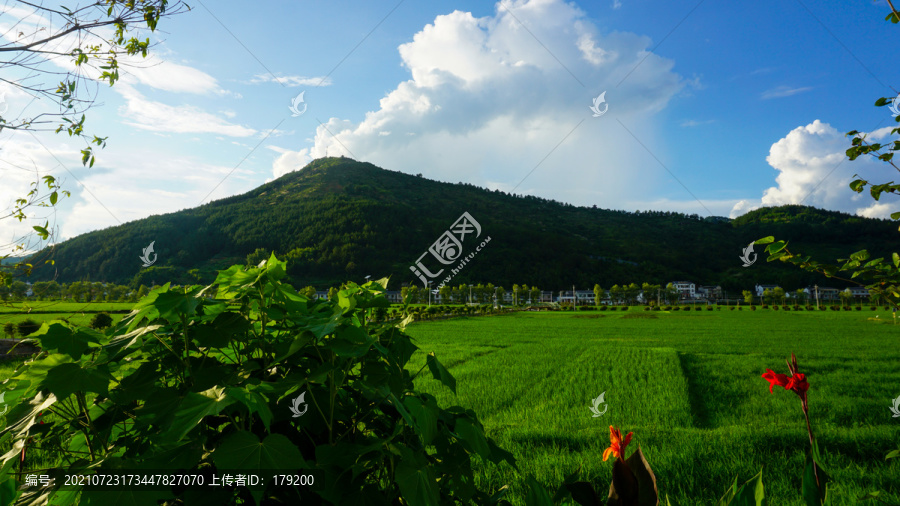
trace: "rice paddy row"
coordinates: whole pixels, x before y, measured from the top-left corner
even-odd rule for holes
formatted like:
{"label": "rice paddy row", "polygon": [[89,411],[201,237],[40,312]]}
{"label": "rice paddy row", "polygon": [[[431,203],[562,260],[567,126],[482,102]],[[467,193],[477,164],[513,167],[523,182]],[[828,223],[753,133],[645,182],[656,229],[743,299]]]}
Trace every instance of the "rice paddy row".
{"label": "rice paddy row", "polygon": [[[793,351],[810,382],[809,403],[813,429],[825,455],[824,465],[834,480],[834,504],[856,504],[856,498],[876,489],[888,493],[881,498],[894,504],[900,500],[900,461],[884,461],[885,453],[900,446],[900,418],[892,418],[891,399],[900,395],[900,326],[891,325],[891,312],[763,312],[629,313],[587,317],[568,313],[520,313],[514,316],[417,323],[407,329],[422,351],[434,351],[457,379],[457,396],[429,377],[417,379],[417,387],[434,394],[443,407],[459,405],[476,410],[490,436],[517,457],[520,473],[507,466],[478,465],[478,485],[493,490],[509,483],[513,504],[524,504],[524,478],[529,474],[554,491],[565,477],[581,467],[581,479],[593,481],[597,490],[608,490],[611,462],[602,462],[602,452],[609,444],[608,425],[634,432],[633,444],[639,444],[657,475],[660,491],[684,505],[713,505],[736,476],[745,481],[762,469],[769,504],[801,506],[800,475],[809,443],[799,401],[793,393],[782,390],[771,394],[761,375],[768,368],[787,374],[785,360]],[[588,407],[603,391],[608,412],[594,418]],[[409,369],[415,371],[424,363],[424,353],[415,354]]]}

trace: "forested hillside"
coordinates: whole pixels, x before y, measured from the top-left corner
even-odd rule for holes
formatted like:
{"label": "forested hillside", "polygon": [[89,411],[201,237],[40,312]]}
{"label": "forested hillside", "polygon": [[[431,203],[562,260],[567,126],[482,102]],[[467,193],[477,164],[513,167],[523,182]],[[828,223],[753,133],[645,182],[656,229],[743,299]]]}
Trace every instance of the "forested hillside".
{"label": "forested hillside", "polygon": [[[498,286],[525,283],[551,289],[636,282],[665,283],[679,278],[734,289],[747,288],[756,283],[779,283],[790,288],[823,279],[778,263],[766,264],[762,246],[756,248],[760,260],[745,269],[738,257],[750,241],[768,235],[791,241],[790,248],[829,262],[864,247],[877,256],[900,250],[900,235],[892,222],[799,206],[760,209],[734,220],[666,212],[627,212],[575,206],[541,198],[487,190],[463,183],[444,183],[389,170],[346,158],[325,158],[247,193],[183,211],[151,217],[75,237],[41,253],[31,260],[36,267],[31,280],[56,279],[61,282],[84,280],[140,284],[212,282],[216,270],[245,260],[260,248],[289,260],[291,280],[297,285],[334,285],[347,279],[362,280],[364,276],[392,276],[391,288],[398,289],[402,283],[419,282],[408,267],[465,211],[471,214],[492,242],[453,279],[452,283],[491,282]],[[143,267],[138,257],[152,241],[158,258],[151,267]],[[871,250],[876,236],[884,251]],[[56,261],[54,266],[42,265],[48,257]]]}

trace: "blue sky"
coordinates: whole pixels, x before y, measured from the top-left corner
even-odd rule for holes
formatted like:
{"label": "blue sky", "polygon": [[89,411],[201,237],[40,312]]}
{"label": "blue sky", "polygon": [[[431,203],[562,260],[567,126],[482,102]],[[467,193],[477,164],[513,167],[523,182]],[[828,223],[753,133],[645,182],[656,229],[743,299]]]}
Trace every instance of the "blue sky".
{"label": "blue sky", "polygon": [[[881,183],[895,179],[892,168],[866,160],[845,161],[846,131],[856,129],[884,139],[894,122],[889,109],[872,107],[878,96],[895,96],[899,70],[888,62],[900,28],[885,21],[887,2],[798,1],[716,2],[505,0],[500,3],[465,1],[371,1],[243,2],[190,2],[193,11],[161,22],[152,58],[123,69],[121,83],[97,88],[99,105],[89,112],[88,131],[110,138],[92,169],[80,166],[80,143],[61,135],[0,133],[0,199],[6,204],[26,192],[35,172],[61,176],[72,195],[51,215],[37,213],[34,220],[52,219],[62,238],[243,193],[325,155],[345,155],[393,170],[597,207],[629,210],[668,210],[705,215],[737,216],[759,206],[799,203],[883,218],[900,207],[853,194],[846,186],[855,172]],[[48,23],[13,5],[0,12],[0,34],[7,45],[23,25],[35,31]],[[10,117],[53,108],[0,83]],[[34,223],[0,220],[0,235],[13,238]],[[589,106],[605,90],[605,114],[594,118]],[[306,110],[295,118],[288,107],[301,91]]]}

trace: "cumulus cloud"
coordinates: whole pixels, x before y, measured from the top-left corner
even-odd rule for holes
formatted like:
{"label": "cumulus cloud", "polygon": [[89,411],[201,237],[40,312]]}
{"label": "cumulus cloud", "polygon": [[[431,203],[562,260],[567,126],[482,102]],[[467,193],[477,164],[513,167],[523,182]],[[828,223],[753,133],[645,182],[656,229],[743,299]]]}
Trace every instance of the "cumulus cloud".
{"label": "cumulus cloud", "polygon": [[[778,186],[767,188],[760,200],[743,200],[734,205],[730,214],[735,217],[757,208],[793,204],[803,204],[872,217],[887,218],[891,212],[900,211],[900,205],[890,201],[890,195],[885,196],[881,202],[875,202],[866,191],[859,195],[848,188],[855,173],[874,183],[883,183],[896,179],[896,171],[886,163],[876,161],[870,157],[861,157],[851,163],[844,154],[851,144],[850,139],[829,124],[816,120],[810,124],[796,128],[772,145],[767,161],[779,173],[775,180]],[[891,129],[881,129],[870,134],[872,140],[885,137]]]}
{"label": "cumulus cloud", "polygon": [[[406,173],[422,173],[433,179],[510,188],[521,194],[539,189],[542,196],[582,204],[596,204],[604,186],[638,184],[650,156],[621,125],[626,125],[648,148],[663,150],[653,118],[685,85],[684,79],[672,72],[673,62],[650,53],[651,39],[627,32],[601,33],[577,6],[560,0],[519,0],[497,3],[494,15],[479,18],[459,10],[437,17],[397,50],[412,79],[397,84],[361,122],[332,117],[317,129],[313,147],[302,156],[346,155]],[[593,99],[605,90],[609,113],[594,119],[589,110]],[[605,206],[617,206],[618,192],[609,192]],[[588,186],[598,189],[589,195],[577,191]],[[278,162],[272,173],[279,174],[285,164]],[[535,172],[522,183],[523,178],[536,166]]]}
{"label": "cumulus cloud", "polygon": [[312,161],[308,149],[303,149],[299,151],[293,151],[276,146],[271,145],[266,147],[271,150],[276,152],[280,155],[273,164],[273,168],[274,178],[278,178],[286,174],[300,169]]}

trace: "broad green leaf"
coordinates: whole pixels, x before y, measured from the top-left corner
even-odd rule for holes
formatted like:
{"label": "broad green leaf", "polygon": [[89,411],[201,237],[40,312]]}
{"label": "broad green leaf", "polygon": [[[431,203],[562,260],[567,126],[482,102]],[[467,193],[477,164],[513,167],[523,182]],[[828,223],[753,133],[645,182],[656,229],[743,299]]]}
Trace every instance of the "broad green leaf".
{"label": "broad green leaf", "polygon": [[216,466],[220,469],[237,470],[263,470],[267,471],[309,469],[308,465],[304,460],[298,448],[286,437],[280,434],[271,434],[261,441],[253,433],[245,431],[238,431],[225,438],[222,442],[212,453],[211,457]]}
{"label": "broad green leaf", "polygon": [[101,333],[89,328],[80,327],[73,329],[61,322],[44,323],[39,330],[30,336],[38,340],[42,349],[50,351],[57,350],[61,353],[67,354],[76,360],[80,359],[84,351],[93,346],[99,346],[102,340],[106,337]]}
{"label": "broad green leaf", "polygon": [[207,347],[220,348],[227,347],[235,335],[246,332],[250,328],[250,324],[243,315],[238,313],[226,312],[218,314],[212,323],[189,327],[188,330],[188,336],[197,342],[198,347]]}
{"label": "broad green leaf", "polygon": [[76,392],[86,392],[107,394],[109,383],[113,378],[105,365],[93,368],[83,368],[74,363],[67,363],[56,366],[48,371],[45,379],[41,383],[41,387],[48,390],[61,400]]}
{"label": "broad green leaf", "polygon": [[553,506],[553,503],[549,493],[546,488],[537,481],[534,477],[529,475],[526,482],[528,488],[526,493],[525,502],[526,506]]}
{"label": "broad green leaf", "polygon": [[206,416],[218,414],[223,409],[237,400],[225,393],[225,388],[219,387],[214,387],[201,393],[189,392],[183,399],[179,406],[175,411],[167,431],[161,436],[161,440],[174,443],[180,440]]}
{"label": "broad green leaf", "polygon": [[456,419],[454,427],[454,432],[476,453],[486,460],[491,459],[491,451],[489,447],[485,436],[483,430],[478,427],[466,418],[461,417]]}
{"label": "broad green leaf", "polygon": [[189,317],[195,314],[196,307],[200,304],[200,299],[197,298],[193,292],[200,291],[196,289],[187,293],[181,293],[170,291],[159,293],[154,303],[154,305],[159,312],[159,317],[172,323],[179,322],[182,316]]}
{"label": "broad green leaf", "polygon": [[426,446],[430,445],[432,441],[437,434],[438,406],[432,402],[422,402],[422,400],[414,396],[408,396],[402,401],[415,421],[416,427],[422,436]]}
{"label": "broad green leaf", "polygon": [[351,326],[344,326],[337,329],[334,334],[334,338],[328,341],[326,348],[334,351],[336,355],[343,357],[350,357],[359,358],[365,356],[368,352],[375,340],[359,327]]}
{"label": "broad green leaf", "polygon": [[400,414],[410,427],[416,427],[415,422],[411,415],[404,406],[403,403],[398,400],[394,393],[390,393],[389,396],[391,403]]}
{"label": "broad green leaf", "polygon": [[427,357],[427,364],[434,378],[442,383],[449,388],[455,395],[456,391],[456,380],[451,374],[438,360],[434,352],[430,352]]}
{"label": "broad green leaf", "polygon": [[20,494],[17,490],[17,483],[12,474],[5,474],[1,483],[0,481],[0,504],[5,505],[12,505],[16,503],[16,501]]}
{"label": "broad green leaf", "polygon": [[738,489],[735,494],[734,499],[730,502],[730,506],[765,506],[766,504],[763,484],[762,479],[762,470],[758,474],[749,480]]}
{"label": "broad green leaf", "polygon": [[578,504],[582,506],[601,506],[602,504],[599,497],[590,482],[575,482],[564,485],[565,489],[570,493],[573,500]]}
{"label": "broad green leaf", "polygon": [[440,506],[439,493],[433,468],[426,465],[425,458],[417,454],[413,459],[408,456],[402,458],[395,471],[395,478],[403,498],[409,506]]}
{"label": "broad green leaf", "polygon": [[637,481],[637,506],[657,506],[659,502],[657,486],[655,476],[644,456],[640,447],[625,460]]}
{"label": "broad green leaf", "polygon": [[767,237],[755,240],[754,243],[757,245],[769,244],[773,242],[775,237],[771,236],[767,236]]}
{"label": "broad green leaf", "polygon": [[270,424],[274,416],[268,405],[268,401],[264,396],[257,392],[253,392],[242,388],[230,387],[226,389],[229,396],[244,404],[248,409],[250,414],[258,413],[259,417],[268,432]]}
{"label": "broad green leaf", "polygon": [[[806,466],[804,470],[802,482],[802,492],[803,498],[807,506],[820,506],[824,505],[827,498],[828,486],[829,478],[823,469],[815,463],[812,457],[808,455]],[[816,483],[816,473],[818,476],[819,484]]]}
{"label": "broad green leaf", "polygon": [[613,463],[612,482],[610,489],[607,504],[611,500],[617,500],[616,504],[632,506],[637,505],[638,491],[637,479],[626,463],[617,458]]}
{"label": "broad green leaf", "polygon": [[773,243],[767,247],[767,251],[771,254],[777,253],[784,249],[787,245],[787,242],[783,241],[779,241]]}

